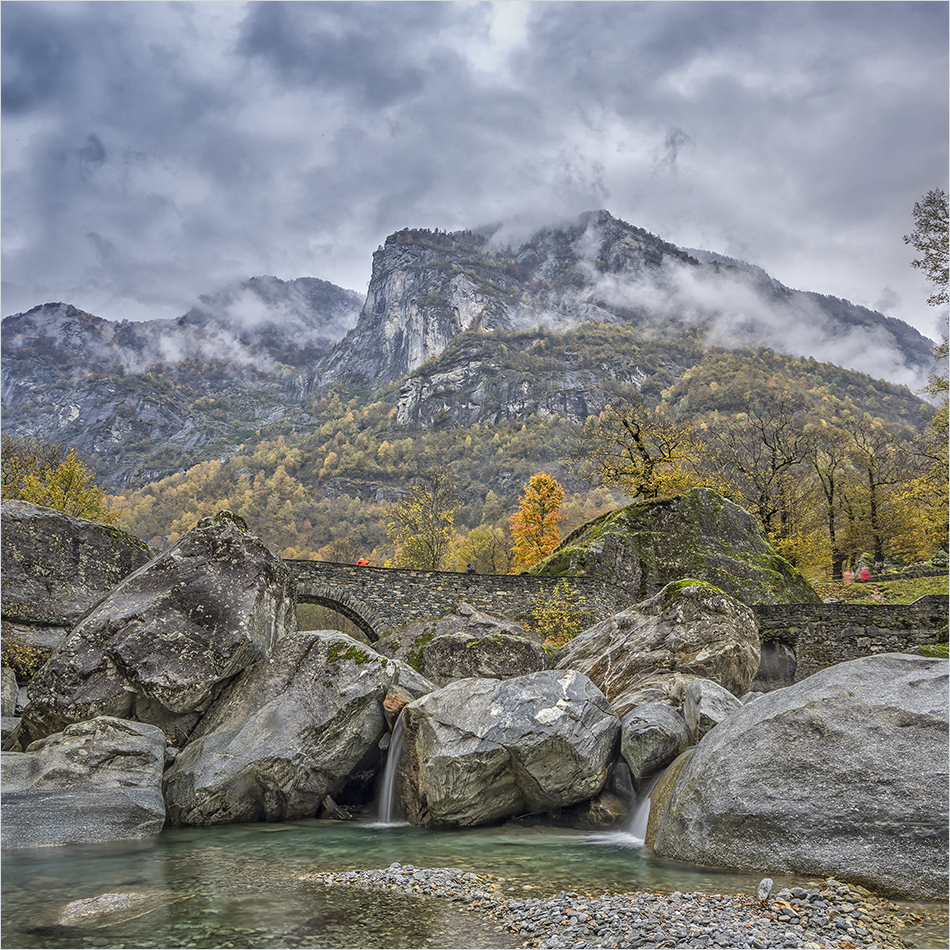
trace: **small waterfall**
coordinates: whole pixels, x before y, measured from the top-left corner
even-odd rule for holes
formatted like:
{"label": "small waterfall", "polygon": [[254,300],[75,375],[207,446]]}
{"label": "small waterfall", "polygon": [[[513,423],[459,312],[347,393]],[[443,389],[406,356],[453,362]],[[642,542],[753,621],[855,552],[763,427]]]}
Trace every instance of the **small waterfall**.
{"label": "small waterfall", "polygon": [[639,840],[641,846],[645,840],[650,811],[652,793],[664,772],[660,772],[649,780],[638,795],[631,810],[631,816],[626,831],[632,837]]}
{"label": "small waterfall", "polygon": [[394,726],[381,785],[378,819],[375,826],[384,826],[404,824],[402,820],[397,820],[396,815],[398,808],[398,797],[396,793],[397,774],[399,761],[404,743],[404,731],[402,711],[401,711]]}
{"label": "small waterfall", "polygon": [[588,840],[609,846],[641,849],[644,847],[651,804],[652,793],[664,773],[662,771],[650,779],[636,796],[631,806],[628,820],[624,828],[589,835]]}

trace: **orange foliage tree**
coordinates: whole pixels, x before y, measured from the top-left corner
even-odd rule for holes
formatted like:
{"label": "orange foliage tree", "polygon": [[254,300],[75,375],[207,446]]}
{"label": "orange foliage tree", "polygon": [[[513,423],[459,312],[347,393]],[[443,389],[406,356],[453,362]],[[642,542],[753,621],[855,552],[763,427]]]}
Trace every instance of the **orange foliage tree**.
{"label": "orange foliage tree", "polygon": [[565,496],[565,490],[551,474],[541,472],[531,476],[523,494],[519,495],[519,508],[511,517],[509,522],[514,542],[515,570],[523,569],[539,562],[556,548],[560,540],[558,525],[565,517],[559,509]]}

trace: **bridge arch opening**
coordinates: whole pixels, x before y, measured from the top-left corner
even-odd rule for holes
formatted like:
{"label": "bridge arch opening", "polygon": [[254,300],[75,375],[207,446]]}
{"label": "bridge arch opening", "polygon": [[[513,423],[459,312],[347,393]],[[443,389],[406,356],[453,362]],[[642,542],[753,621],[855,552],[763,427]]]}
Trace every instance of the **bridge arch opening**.
{"label": "bridge arch opening", "polygon": [[376,643],[385,631],[384,625],[380,623],[364,605],[357,602],[344,594],[330,595],[298,591],[297,600],[298,607],[304,604],[312,604],[324,607],[338,614],[355,625],[370,643]]}

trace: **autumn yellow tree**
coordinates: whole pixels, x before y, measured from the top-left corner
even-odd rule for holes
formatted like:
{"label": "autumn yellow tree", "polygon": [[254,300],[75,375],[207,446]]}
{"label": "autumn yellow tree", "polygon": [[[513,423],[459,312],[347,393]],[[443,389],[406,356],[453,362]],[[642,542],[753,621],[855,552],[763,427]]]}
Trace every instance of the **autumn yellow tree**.
{"label": "autumn yellow tree", "polygon": [[49,442],[7,435],[2,436],[2,448],[0,454],[2,461],[2,498],[14,500],[22,498],[25,477],[32,473],[46,480],[65,460],[68,448],[59,443]]}
{"label": "autumn yellow tree", "polygon": [[513,567],[513,556],[510,533],[506,526],[490,525],[482,524],[465,535],[459,534],[453,542],[445,560],[447,570],[465,571],[469,565],[478,574],[508,574]]}
{"label": "autumn yellow tree", "polygon": [[592,482],[608,488],[619,488],[633,497],[655,498],[661,495],[675,493],[706,482],[699,474],[706,451],[687,422],[670,420],[661,408],[648,408],[641,400],[608,405],[597,417],[591,417],[585,422],[581,441],[571,456],[581,475]]}
{"label": "autumn yellow tree", "polygon": [[899,546],[907,559],[925,559],[938,549],[946,550],[948,543],[948,512],[950,508],[950,486],[948,482],[950,459],[948,452],[948,396],[950,392],[945,366],[938,365],[948,358],[949,343],[945,340],[933,348],[934,357],[938,364],[924,390],[936,403],[936,410],[930,424],[918,441],[917,454],[923,468],[916,477],[908,482],[898,496],[898,501],[907,515],[906,523],[913,529],[904,533]]}
{"label": "autumn yellow tree", "polygon": [[454,515],[459,501],[456,491],[456,477],[443,466],[428,471],[419,476],[407,495],[388,510],[387,534],[397,547],[392,565],[423,569],[436,570],[441,567],[443,557],[454,537]]}
{"label": "autumn yellow tree", "polygon": [[94,473],[81,462],[72,448],[65,450],[63,446],[4,437],[2,449],[2,493],[4,498],[17,499],[62,511],[71,515],[109,524],[118,521],[118,514],[107,505],[104,491],[94,483]]}
{"label": "autumn yellow tree", "polygon": [[556,548],[560,540],[558,523],[565,518],[560,509],[565,496],[565,490],[552,475],[542,472],[532,475],[519,498],[519,508],[511,517],[509,523],[514,542],[515,570],[521,570],[539,562]]}

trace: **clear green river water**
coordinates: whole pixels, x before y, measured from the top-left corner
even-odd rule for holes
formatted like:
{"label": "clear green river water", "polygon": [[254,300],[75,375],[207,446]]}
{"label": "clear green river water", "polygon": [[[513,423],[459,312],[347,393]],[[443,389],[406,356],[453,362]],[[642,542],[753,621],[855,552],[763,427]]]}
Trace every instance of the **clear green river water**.
{"label": "clear green river water", "polygon": [[[4,950],[19,948],[167,948],[518,947],[520,943],[460,904],[401,895],[332,888],[298,879],[300,875],[323,870],[388,867],[392,862],[427,867],[452,867],[493,877],[506,896],[546,896],[563,890],[594,894],[640,890],[753,894],[763,873],[741,874],[702,869],[656,858],[630,836],[617,833],[594,834],[560,828],[511,826],[440,832],[405,826],[378,827],[371,824],[311,820],[284,824],[249,824],[168,830],[158,837],[130,842],[4,851],[2,862],[1,942]],[[135,912],[70,926],[57,922],[68,903],[110,892],[142,892],[150,898]],[[922,904],[912,908],[931,920],[908,938],[920,946],[946,946],[946,904]],[[772,875],[776,888],[804,883],[805,879]]]}

